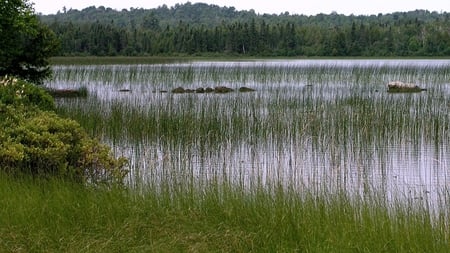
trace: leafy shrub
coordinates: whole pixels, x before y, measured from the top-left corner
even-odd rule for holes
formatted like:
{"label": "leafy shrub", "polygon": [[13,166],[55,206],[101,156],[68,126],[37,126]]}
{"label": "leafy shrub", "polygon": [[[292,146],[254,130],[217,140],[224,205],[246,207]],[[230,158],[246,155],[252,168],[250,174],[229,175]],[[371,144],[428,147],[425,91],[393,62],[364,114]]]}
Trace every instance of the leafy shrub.
{"label": "leafy shrub", "polygon": [[51,110],[55,110],[55,106],[53,98],[42,88],[19,79],[12,77],[5,76],[7,77],[0,78],[0,102],[7,105],[13,105],[36,106],[42,110],[50,111]]}
{"label": "leafy shrub", "polygon": [[75,121],[59,117],[55,112],[51,110],[54,106],[53,100],[44,90],[22,81],[10,78],[0,79],[0,169],[14,175],[27,174],[43,177],[51,177],[55,176],[73,180],[78,182],[98,184],[103,183],[122,182],[127,173],[125,168],[127,160],[123,158],[115,159],[108,147],[89,137],[83,128]]}
{"label": "leafy shrub", "polygon": [[8,105],[0,104],[0,126],[2,130],[0,134],[0,168],[12,174],[18,174],[22,173],[45,177],[56,176],[82,182],[100,183],[105,182],[121,182],[126,174],[126,159],[122,158],[117,159],[112,156],[108,147],[89,137],[77,122],[59,117],[53,112],[34,110],[24,107],[15,107]]}

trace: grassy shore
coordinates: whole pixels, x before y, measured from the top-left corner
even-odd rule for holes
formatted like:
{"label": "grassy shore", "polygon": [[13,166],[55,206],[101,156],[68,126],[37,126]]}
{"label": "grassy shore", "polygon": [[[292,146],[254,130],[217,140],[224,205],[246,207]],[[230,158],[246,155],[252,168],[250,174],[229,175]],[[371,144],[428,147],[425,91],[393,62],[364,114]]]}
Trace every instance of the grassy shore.
{"label": "grassy shore", "polygon": [[440,217],[432,221],[428,209],[384,203],[374,196],[364,200],[352,200],[345,194],[323,194],[319,196],[307,193],[299,194],[280,189],[264,190],[257,188],[248,192],[224,185],[211,185],[202,190],[191,189],[178,191],[168,184],[164,184],[158,189],[131,190],[117,189],[92,189],[56,180],[50,182],[33,179],[12,179],[6,176],[0,177],[0,252],[7,252],[448,252],[450,240],[448,218]]}

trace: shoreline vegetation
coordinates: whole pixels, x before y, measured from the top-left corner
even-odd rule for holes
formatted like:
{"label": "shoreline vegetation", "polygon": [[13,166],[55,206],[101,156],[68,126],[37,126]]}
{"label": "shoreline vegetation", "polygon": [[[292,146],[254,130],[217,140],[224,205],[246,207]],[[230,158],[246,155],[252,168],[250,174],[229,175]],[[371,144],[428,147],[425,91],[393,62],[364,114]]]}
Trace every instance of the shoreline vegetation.
{"label": "shoreline vegetation", "polygon": [[[313,190],[308,188],[294,190],[280,182],[267,185],[261,181],[255,181],[249,187],[224,179],[213,178],[207,181],[197,182],[192,171],[174,170],[168,167],[161,182],[146,184],[137,183],[129,187],[101,187],[79,184],[60,178],[13,177],[0,172],[0,248],[10,252],[118,252],[122,251],[135,252],[350,252],[447,252],[450,242],[449,219],[446,207],[450,200],[448,188],[439,193],[439,207],[435,209],[425,201],[412,198],[408,201],[392,199],[387,201],[385,192],[365,190],[363,195],[350,195],[345,187],[329,193],[325,184]],[[175,119],[171,116],[165,119],[168,141],[177,141],[177,125],[195,121],[187,114]],[[124,114],[120,113],[107,122],[100,120],[119,135],[123,135],[121,127],[116,128]],[[272,126],[260,123],[260,131],[273,131]],[[96,120],[83,112],[77,120]],[[212,143],[222,140],[223,135],[210,135]],[[204,113],[208,122],[216,120],[213,113]],[[70,117],[65,108],[58,108],[58,112],[65,117]],[[316,127],[311,126],[310,131],[324,123],[318,119]],[[349,100],[345,103],[359,104],[358,100]],[[377,106],[367,101],[364,107]],[[137,181],[139,171],[129,177],[135,176]],[[140,126],[137,121],[129,126]],[[224,129],[219,127],[217,131],[222,134]],[[14,89],[10,94],[18,96]],[[86,127],[87,131],[92,134],[92,129]],[[151,134],[158,131],[144,131]],[[187,124],[186,128],[196,126]],[[367,116],[369,122],[374,120]],[[280,120],[269,120],[274,123]],[[204,128],[209,131],[215,128]],[[115,60],[109,58],[100,60]]]}
{"label": "shoreline vegetation", "polygon": [[156,190],[151,187],[135,190],[92,188],[60,180],[43,180],[30,178],[14,179],[2,174],[0,178],[0,247],[7,252],[227,252],[438,252],[447,252],[450,240],[448,218],[443,213],[434,219],[429,215],[432,211],[421,205],[399,203],[387,204],[381,195],[374,194],[363,199],[348,197],[345,192],[316,194],[311,192],[295,193],[281,187],[268,190],[261,186],[246,192],[230,185],[213,183],[205,189],[174,189],[175,185],[164,183]]}
{"label": "shoreline vegetation", "polygon": [[[197,189],[196,182],[181,182],[170,178],[183,178],[183,172],[172,171],[168,181],[164,180],[158,185],[154,184],[134,188],[112,187],[92,187],[57,178],[48,179],[25,177],[19,178],[0,173],[0,249],[10,252],[232,252],[447,252],[450,243],[449,218],[444,206],[438,213],[422,202],[386,201],[384,193],[370,193],[362,197],[348,196],[345,190],[334,192],[316,192],[306,189],[302,192],[276,185],[268,186],[256,182],[249,190],[225,181],[213,181]],[[443,205],[449,201],[449,193],[444,191],[441,195]]]}

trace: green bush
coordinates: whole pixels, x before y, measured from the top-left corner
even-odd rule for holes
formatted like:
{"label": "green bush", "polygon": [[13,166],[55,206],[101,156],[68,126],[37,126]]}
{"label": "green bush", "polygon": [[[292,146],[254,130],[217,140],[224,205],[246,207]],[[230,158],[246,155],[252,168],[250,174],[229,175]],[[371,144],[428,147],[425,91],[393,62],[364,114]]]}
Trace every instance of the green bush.
{"label": "green bush", "polygon": [[0,104],[0,126],[2,130],[0,134],[0,168],[12,174],[18,174],[22,173],[45,177],[54,176],[66,178],[80,182],[91,182],[97,184],[103,182],[121,182],[126,174],[126,159],[121,158],[117,159],[112,156],[108,147],[89,137],[77,122],[59,117],[53,112],[34,110],[21,106],[15,107],[8,105]]}
{"label": "green bush", "polygon": [[61,177],[83,183],[92,183],[97,184],[101,183],[122,182],[127,173],[125,168],[127,160],[123,158],[116,159],[111,153],[108,147],[89,137],[83,128],[75,121],[59,117],[55,112],[50,110],[54,107],[53,99],[41,89],[25,82],[14,79],[3,79],[0,83],[0,169],[14,175],[27,174],[42,177]]}
{"label": "green bush", "polygon": [[37,86],[18,79],[13,77],[9,77],[5,76],[7,77],[0,78],[0,102],[7,105],[12,105],[37,106],[40,110],[51,111],[55,110],[55,106],[53,98],[42,88]]}

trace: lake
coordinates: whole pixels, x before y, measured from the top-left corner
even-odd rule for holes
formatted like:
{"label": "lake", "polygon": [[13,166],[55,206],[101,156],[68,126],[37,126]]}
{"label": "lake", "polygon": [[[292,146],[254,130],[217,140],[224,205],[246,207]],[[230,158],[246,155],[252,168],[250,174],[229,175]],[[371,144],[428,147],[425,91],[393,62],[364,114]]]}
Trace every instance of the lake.
{"label": "lake", "polygon": [[[437,206],[447,206],[450,177],[450,60],[244,60],[240,61],[183,61],[158,64],[53,65],[54,79],[45,83],[48,87],[65,89],[86,87],[90,95],[86,98],[60,98],[56,100],[59,113],[75,119],[92,135],[111,145],[116,155],[129,157],[131,171],[128,181],[130,186],[172,184],[174,190],[192,187],[199,188],[218,182],[234,185],[248,191],[261,186],[269,188],[282,187],[296,191],[321,192],[345,191],[358,196],[382,194],[386,200],[418,201]],[[388,94],[386,84],[391,81],[401,81],[415,84],[428,90],[423,92]],[[178,87],[192,89],[225,86],[236,90],[227,94],[207,93],[173,94],[171,90]],[[238,92],[239,87],[250,87],[255,92]]]}

